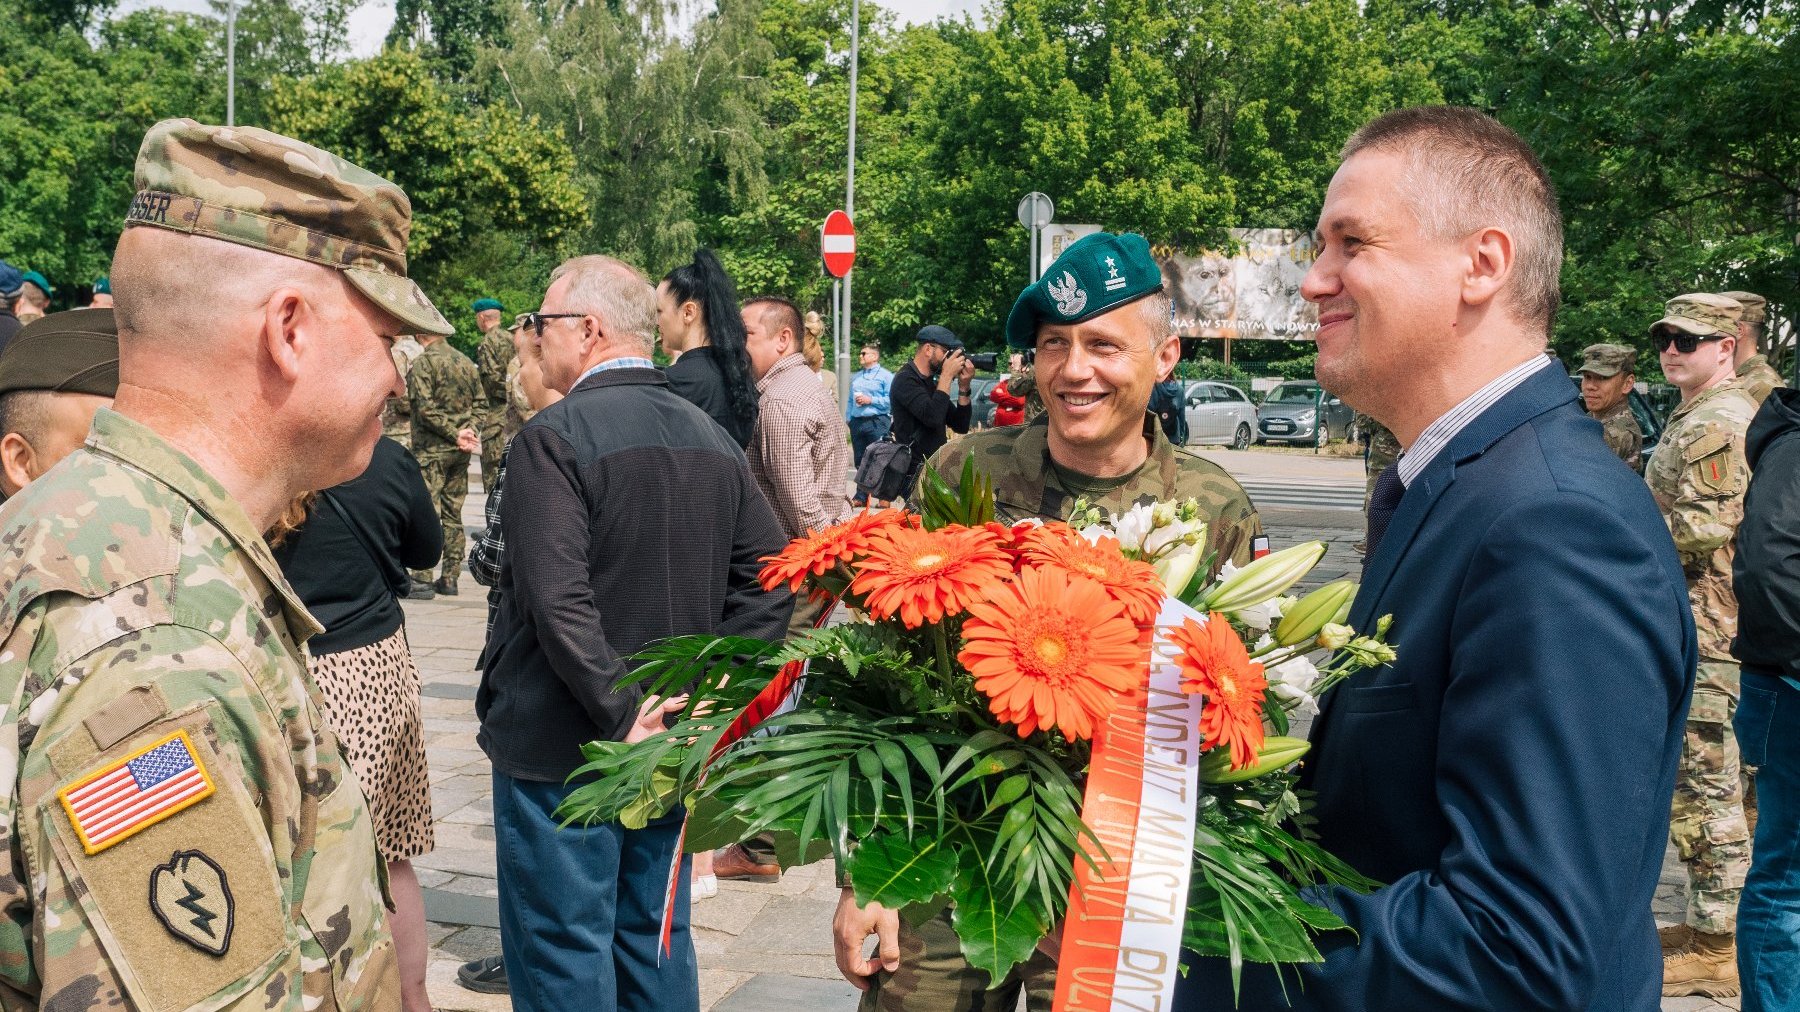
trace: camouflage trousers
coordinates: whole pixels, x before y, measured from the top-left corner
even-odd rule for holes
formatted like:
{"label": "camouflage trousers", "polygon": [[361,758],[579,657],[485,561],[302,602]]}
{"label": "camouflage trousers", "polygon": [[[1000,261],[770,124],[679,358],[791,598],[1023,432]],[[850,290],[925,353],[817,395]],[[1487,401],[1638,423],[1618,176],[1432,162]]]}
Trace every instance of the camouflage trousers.
{"label": "camouflage trousers", "polygon": [[1701,661],[1687,721],[1671,812],[1671,838],[1688,875],[1687,924],[1696,930],[1712,934],[1734,934],[1737,908],[1750,861],[1750,836],[1745,808],[1745,776],[1731,722],[1737,699],[1738,665],[1723,662]]}
{"label": "camouflage trousers", "polygon": [[[468,467],[471,455],[461,452],[420,454],[419,463],[426,486],[436,506],[444,535],[444,545],[440,573],[453,580],[461,571],[466,553],[466,536],[462,516],[464,502],[468,493]],[[429,579],[430,574],[427,570],[423,575],[415,573],[416,578]]]}
{"label": "camouflage trousers", "polygon": [[989,974],[970,965],[964,958],[952,922],[951,912],[947,909],[915,928],[902,921],[900,935],[900,969],[894,973],[879,972],[869,990],[863,993],[858,1012],[1015,1012],[1022,992],[1028,1012],[1048,1012],[1055,995],[1055,960],[1039,951],[1011,971],[997,986],[990,987]]}
{"label": "camouflage trousers", "polygon": [[504,406],[480,416],[478,433],[481,440],[480,467],[481,482],[484,491],[491,491],[497,479],[505,442],[501,435],[504,425]]}

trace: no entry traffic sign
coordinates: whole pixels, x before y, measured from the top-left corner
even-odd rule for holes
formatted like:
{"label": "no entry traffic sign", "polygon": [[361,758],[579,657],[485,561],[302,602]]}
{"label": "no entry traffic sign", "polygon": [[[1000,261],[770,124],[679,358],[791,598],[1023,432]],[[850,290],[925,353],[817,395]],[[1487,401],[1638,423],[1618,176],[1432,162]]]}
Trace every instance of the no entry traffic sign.
{"label": "no entry traffic sign", "polygon": [[856,242],[854,226],[850,217],[844,210],[838,209],[828,215],[821,228],[821,251],[825,269],[833,278],[843,278],[851,271],[856,257]]}

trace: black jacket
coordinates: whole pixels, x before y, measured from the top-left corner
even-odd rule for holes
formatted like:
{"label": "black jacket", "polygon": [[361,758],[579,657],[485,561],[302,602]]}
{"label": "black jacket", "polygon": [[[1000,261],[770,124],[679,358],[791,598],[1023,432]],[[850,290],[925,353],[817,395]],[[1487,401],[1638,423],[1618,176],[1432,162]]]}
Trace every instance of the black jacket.
{"label": "black jacket", "polygon": [[683,634],[714,633],[780,639],[793,606],[787,591],[763,592],[757,580],[762,558],[780,550],[786,541],[740,450],[699,408],[675,395],[660,370],[625,368],[597,373],[579,384],[567,397],[537,414],[509,444],[501,522],[508,556],[500,578],[501,596],[476,705],[482,724],[478,740],[497,770],[515,779],[560,782],[583,763],[580,745],[593,740],[621,740],[633,722],[643,694],[638,686],[618,687],[635,654],[654,641]]}
{"label": "black jacket", "polygon": [[22,326],[10,305],[4,298],[0,298],[0,352],[4,350]]}
{"label": "black jacket", "polygon": [[703,346],[685,352],[664,370],[670,387],[674,392],[698,407],[728,432],[741,448],[747,447],[753,432],[757,415],[755,395],[752,389],[751,406],[747,420],[740,421],[733,415],[725,373],[712,346]]}
{"label": "black jacket", "polygon": [[1738,530],[1732,582],[1739,605],[1738,630],[1731,651],[1748,671],[1800,679],[1800,507],[1800,405],[1800,390],[1777,388],[1771,392],[1748,429],[1746,450],[1753,476],[1745,496],[1744,515]]}
{"label": "black jacket", "polygon": [[915,363],[909,362],[895,374],[890,389],[891,415],[891,431],[895,440],[913,446],[915,467],[929,458],[947,442],[946,426],[959,433],[969,432],[972,405],[956,403],[952,396],[939,390],[934,382],[920,372]]}
{"label": "black jacket", "polygon": [[273,552],[287,579],[325,631],[309,640],[307,646],[314,655],[345,651],[380,641],[400,628],[404,617],[395,595],[406,587],[407,569],[427,569],[438,563],[443,547],[443,530],[415,457],[399,443],[383,436],[377,443],[370,465],[361,476],[321,493],[303,524]]}

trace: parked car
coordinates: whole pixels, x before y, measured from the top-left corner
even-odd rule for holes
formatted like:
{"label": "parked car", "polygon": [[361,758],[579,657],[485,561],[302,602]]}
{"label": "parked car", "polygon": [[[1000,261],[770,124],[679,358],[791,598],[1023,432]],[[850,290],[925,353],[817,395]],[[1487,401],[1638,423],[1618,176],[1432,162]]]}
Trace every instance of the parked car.
{"label": "parked car", "polygon": [[978,374],[972,378],[971,389],[971,429],[993,427],[996,405],[987,395],[1001,381],[999,376]]}
{"label": "parked car", "polygon": [[1188,445],[1228,445],[1235,449],[1245,449],[1251,444],[1257,421],[1257,411],[1243,391],[1229,384],[1209,381],[1192,382],[1186,391],[1185,412],[1188,429]]}
{"label": "parked car", "polygon": [[1312,381],[1285,381],[1269,391],[1257,411],[1258,442],[1278,442],[1322,446],[1332,439],[1349,439],[1354,417],[1353,409]]}

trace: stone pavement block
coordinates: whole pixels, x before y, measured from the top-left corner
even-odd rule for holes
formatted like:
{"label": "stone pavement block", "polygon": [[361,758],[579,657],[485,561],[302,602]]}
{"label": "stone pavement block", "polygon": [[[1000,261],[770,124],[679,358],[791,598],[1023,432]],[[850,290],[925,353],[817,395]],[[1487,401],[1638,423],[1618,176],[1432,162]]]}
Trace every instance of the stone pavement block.
{"label": "stone pavement block", "polygon": [[717,1008],[719,1002],[743,983],[755,975],[749,972],[708,969],[702,965],[699,972],[700,998],[700,1009],[704,1012]]}
{"label": "stone pavement block", "polygon": [[[497,898],[497,880],[491,876],[473,875],[457,875],[449,878],[435,888],[442,892],[489,898]],[[474,924],[481,923],[481,921],[471,920],[462,923]]]}
{"label": "stone pavement block", "polygon": [[[495,860],[492,848],[482,850],[448,847],[439,845],[430,853],[414,859],[413,863],[416,869],[440,871],[454,875],[493,876],[495,872]],[[440,832],[443,827],[441,823],[437,828]]]}
{"label": "stone pavement block", "polygon": [[696,927],[723,933],[734,937],[742,934],[766,906],[778,898],[769,888],[751,884],[722,881],[718,895],[693,903],[690,922]]}
{"label": "stone pavement block", "polygon": [[714,1012],[793,1012],[797,1010],[852,1009],[860,993],[841,977],[833,981],[800,979],[784,975],[765,973],[752,977],[739,986],[712,1008]]}
{"label": "stone pavement block", "polygon": [[448,938],[441,946],[441,951],[457,959],[465,961],[499,954],[501,950],[499,929],[483,926],[471,926],[464,928]]}
{"label": "stone pavement block", "polygon": [[497,901],[493,896],[472,895],[439,889],[426,889],[424,893],[424,904],[428,921],[445,924],[458,924],[498,930],[499,920]]}

